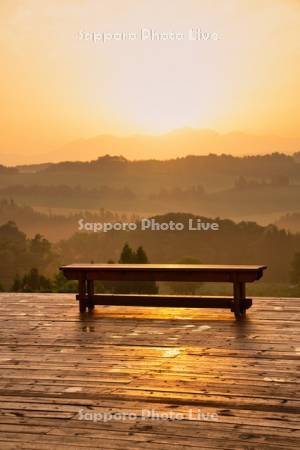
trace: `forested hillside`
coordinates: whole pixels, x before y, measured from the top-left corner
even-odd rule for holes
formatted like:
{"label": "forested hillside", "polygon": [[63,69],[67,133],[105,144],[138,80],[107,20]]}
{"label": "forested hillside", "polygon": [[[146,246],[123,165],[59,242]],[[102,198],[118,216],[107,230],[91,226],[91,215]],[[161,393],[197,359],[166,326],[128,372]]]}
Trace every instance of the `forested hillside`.
{"label": "forested hillside", "polygon": [[25,167],[3,170],[0,179],[0,199],[11,199],[21,204],[41,208],[64,208],[67,214],[71,209],[84,210],[97,210],[102,209],[129,214],[167,214],[170,210],[209,216],[218,216],[235,220],[252,220],[265,225],[276,222],[284,214],[299,212],[300,185],[300,165],[298,158],[282,154],[275,153],[271,155],[244,157],[235,157],[227,155],[190,156],[166,161],[150,160],[129,161],[122,157],[105,156],[91,162],[65,162],[54,164]]}
{"label": "forested hillside", "polygon": [[[187,225],[189,219],[197,220],[197,217],[189,214],[169,214],[153,218],[158,223],[179,222],[185,224],[185,229],[181,231],[161,231],[141,230],[139,226],[135,231],[111,231],[106,233],[100,232],[78,232],[69,238],[55,243],[51,243],[39,235],[29,239],[14,223],[10,222],[0,226],[0,282],[6,289],[10,288],[16,275],[22,275],[34,268],[38,268],[42,274],[53,277],[60,264],[79,262],[98,262],[117,261],[124,243],[128,242],[130,246],[137,248],[141,245],[145,250],[150,261],[154,263],[172,263],[188,258],[207,263],[234,264],[266,264],[269,268],[263,280],[275,283],[288,283],[290,279],[291,266],[296,253],[300,252],[300,234],[292,234],[272,226],[263,227],[251,222],[245,222],[235,223],[230,220],[215,219],[219,225],[219,231],[190,231]],[[210,218],[198,217],[203,222],[212,222]]]}

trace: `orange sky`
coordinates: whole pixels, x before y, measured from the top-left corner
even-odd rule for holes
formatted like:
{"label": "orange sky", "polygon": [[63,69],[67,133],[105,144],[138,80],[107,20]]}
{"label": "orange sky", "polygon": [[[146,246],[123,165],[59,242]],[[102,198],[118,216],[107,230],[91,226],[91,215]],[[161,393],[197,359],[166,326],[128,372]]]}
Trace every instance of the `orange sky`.
{"label": "orange sky", "polygon": [[[163,133],[173,129],[187,127],[212,129],[220,132],[239,131],[256,134],[272,134],[287,138],[299,138],[300,62],[300,3],[296,0],[99,0],[0,0],[0,48],[1,56],[0,87],[1,111],[0,156],[10,154],[13,162],[20,163],[20,156],[38,155],[55,151],[69,142],[81,138],[88,138],[102,134]],[[103,43],[80,40],[80,31],[97,32],[137,33],[137,39]],[[140,39],[141,28],[150,28],[160,32],[184,32],[184,40],[153,41]],[[186,36],[191,27],[217,34],[217,40],[191,41]],[[72,154],[61,156],[72,160]],[[144,157],[142,152],[135,157]]]}

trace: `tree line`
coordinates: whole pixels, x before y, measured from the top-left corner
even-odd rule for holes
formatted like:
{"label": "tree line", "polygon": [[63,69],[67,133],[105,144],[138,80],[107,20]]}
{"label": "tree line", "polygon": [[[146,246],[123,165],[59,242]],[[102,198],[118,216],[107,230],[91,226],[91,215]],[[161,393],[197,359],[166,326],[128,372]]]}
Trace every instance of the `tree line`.
{"label": "tree line", "polygon": [[[132,232],[114,231],[107,233],[97,233],[77,232],[70,238],[53,243],[38,234],[30,238],[11,221],[0,226],[0,282],[3,290],[25,291],[31,289],[49,290],[56,292],[73,292],[76,288],[72,282],[66,282],[58,271],[60,265],[78,262],[97,262],[148,263],[176,263],[187,259],[209,264],[266,264],[268,267],[263,280],[272,283],[300,283],[300,234],[293,234],[279,229],[273,225],[264,227],[252,222],[242,222],[237,224],[232,221],[219,219],[219,231],[192,232],[188,231],[160,231],[154,232],[137,230]],[[189,214],[169,214],[155,217],[156,221],[166,222],[170,220],[186,223],[193,216]],[[204,222],[210,219],[200,217]],[[154,292],[156,288],[149,286]]]}

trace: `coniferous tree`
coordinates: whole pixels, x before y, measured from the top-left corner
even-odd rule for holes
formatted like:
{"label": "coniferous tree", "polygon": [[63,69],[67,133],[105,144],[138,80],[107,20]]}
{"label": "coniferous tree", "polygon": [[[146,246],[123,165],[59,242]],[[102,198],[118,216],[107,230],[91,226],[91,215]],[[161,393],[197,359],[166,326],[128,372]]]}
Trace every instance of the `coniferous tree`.
{"label": "coniferous tree", "polygon": [[142,264],[146,264],[148,263],[148,259],[146,254],[142,246],[139,246],[136,252],[135,257],[136,263]]}
{"label": "coniferous tree", "polygon": [[134,259],[135,259],[133,250],[131,248],[128,244],[126,242],[122,250],[119,261],[120,264],[129,264],[135,262]]}
{"label": "coniferous tree", "polygon": [[[116,293],[129,293],[152,294],[157,294],[158,290],[156,283],[153,281],[147,281],[143,282],[137,281],[121,281],[116,283],[115,284],[113,290]],[[148,260],[147,256],[142,246],[139,246],[137,250],[135,251],[130,247],[128,243],[125,243],[120,256],[119,263],[128,264],[147,264]]]}
{"label": "coniferous tree", "polygon": [[40,274],[36,268],[32,268],[28,273],[24,275],[22,279],[16,276],[13,285],[12,290],[16,292],[52,292],[52,285],[51,280]]}

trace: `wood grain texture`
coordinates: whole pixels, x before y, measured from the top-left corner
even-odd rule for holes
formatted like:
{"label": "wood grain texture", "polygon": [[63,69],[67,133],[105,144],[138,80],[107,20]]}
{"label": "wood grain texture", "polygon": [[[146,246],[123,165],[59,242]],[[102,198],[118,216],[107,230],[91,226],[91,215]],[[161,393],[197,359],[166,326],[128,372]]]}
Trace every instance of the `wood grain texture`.
{"label": "wood grain texture", "polygon": [[70,264],[72,265],[62,266],[60,269],[68,279],[79,279],[83,276],[85,279],[98,280],[127,280],[144,281],[148,280],[157,281],[196,281],[232,282],[236,281],[247,282],[252,282],[261,278],[266,267],[263,265],[213,265],[195,264],[191,265],[177,264]]}
{"label": "wood grain texture", "polygon": [[[300,447],[300,299],[272,298],[255,298],[246,320],[242,322],[232,321],[232,313],[228,310],[213,309],[139,308],[115,306],[99,306],[93,312],[80,315],[74,305],[74,296],[65,294],[10,294],[0,293],[0,449],[132,449],[167,450],[188,449],[295,450]],[[134,413],[137,419],[103,421],[79,420],[80,410],[96,413]],[[157,413],[179,413],[185,416],[184,420],[141,419],[142,410],[153,410]],[[199,409],[204,413],[217,413],[218,421],[199,421],[195,416]]]}

